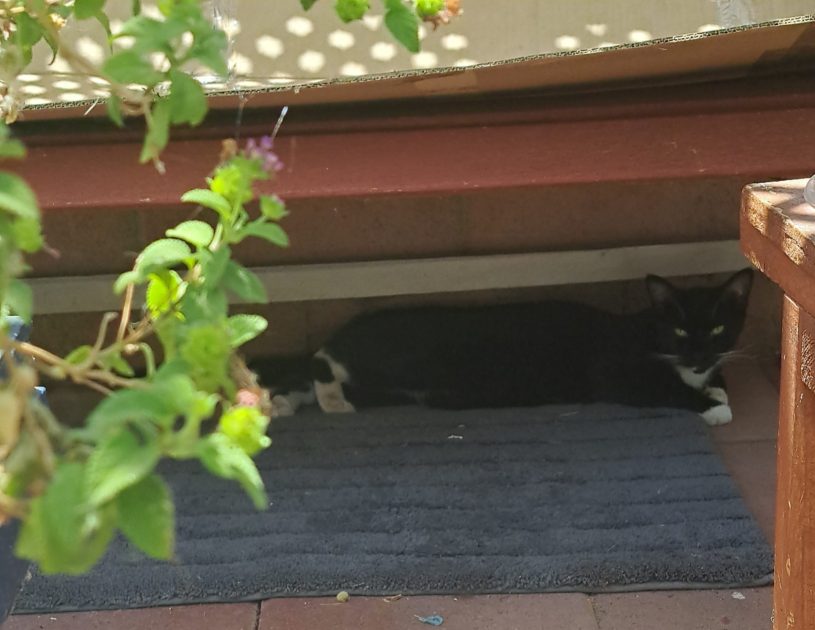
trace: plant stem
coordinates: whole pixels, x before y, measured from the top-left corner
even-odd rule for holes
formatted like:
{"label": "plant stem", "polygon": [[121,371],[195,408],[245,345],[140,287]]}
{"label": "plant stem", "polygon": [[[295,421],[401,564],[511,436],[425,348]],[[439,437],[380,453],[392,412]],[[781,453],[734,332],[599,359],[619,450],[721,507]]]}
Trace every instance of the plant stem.
{"label": "plant stem", "polygon": [[128,284],[125,291],[124,302],[122,308],[121,317],[116,339],[120,342],[123,340],[126,333],[131,314],[132,304],[135,288],[134,284]]}
{"label": "plant stem", "polygon": [[141,342],[138,346],[142,353],[145,359],[147,377],[150,378],[155,374],[156,367],[154,354],[152,348],[145,342]]}
{"label": "plant stem", "polygon": [[118,313],[108,312],[103,315],[97,335],[97,338],[87,359],[82,363],[81,367],[87,369],[96,363],[102,351],[102,347],[107,334],[107,330],[111,322],[118,317]]}
{"label": "plant stem", "polygon": [[140,379],[132,379],[120,377],[108,371],[100,369],[90,369],[68,363],[60,357],[30,343],[12,341],[11,346],[15,351],[33,358],[44,363],[49,367],[57,368],[57,373],[51,369],[46,373],[57,379],[59,370],[65,373],[63,378],[69,378],[79,384],[85,384],[105,394],[109,394],[110,390],[102,386],[100,382],[110,386],[131,388],[146,387],[145,383]]}

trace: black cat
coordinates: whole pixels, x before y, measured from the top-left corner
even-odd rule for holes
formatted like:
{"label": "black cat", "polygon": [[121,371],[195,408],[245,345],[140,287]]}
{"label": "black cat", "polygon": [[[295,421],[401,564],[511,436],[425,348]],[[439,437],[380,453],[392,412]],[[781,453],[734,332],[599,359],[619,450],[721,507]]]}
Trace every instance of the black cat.
{"label": "black cat", "polygon": [[539,405],[553,403],[609,402],[642,407],[673,407],[698,411],[710,425],[726,424],[732,417],[719,367],[732,353],[743,325],[753,273],[745,268],[717,287],[680,289],[656,275],[645,278],[652,307],[635,314],[613,314],[581,304],[556,301],[471,307],[424,307],[382,311],[361,315],[342,327],[302,368],[300,375],[292,373],[273,398],[274,415],[290,415],[302,404],[315,401],[325,412],[348,412],[360,407],[412,403],[451,409]]}

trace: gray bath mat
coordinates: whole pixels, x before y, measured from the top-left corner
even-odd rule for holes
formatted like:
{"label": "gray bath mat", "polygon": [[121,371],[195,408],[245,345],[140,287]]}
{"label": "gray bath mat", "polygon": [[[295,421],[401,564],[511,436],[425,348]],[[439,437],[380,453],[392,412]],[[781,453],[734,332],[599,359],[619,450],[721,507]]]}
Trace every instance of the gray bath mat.
{"label": "gray bath mat", "polygon": [[333,594],[341,590],[362,594],[423,594],[616,590],[742,586],[767,583],[772,569],[772,553],[713,449],[699,416],[671,410],[640,410],[603,406],[449,412],[409,408],[381,410],[345,416],[308,414],[274,422],[273,446],[258,460],[271,498],[268,512],[257,513],[235,485],[213,479],[196,465],[171,465],[164,470],[174,490],[179,513],[177,564],[147,561],[121,539],[92,573],[81,577],[32,577],[15,606],[18,612],[137,607],[198,602],[250,600],[278,596]]}

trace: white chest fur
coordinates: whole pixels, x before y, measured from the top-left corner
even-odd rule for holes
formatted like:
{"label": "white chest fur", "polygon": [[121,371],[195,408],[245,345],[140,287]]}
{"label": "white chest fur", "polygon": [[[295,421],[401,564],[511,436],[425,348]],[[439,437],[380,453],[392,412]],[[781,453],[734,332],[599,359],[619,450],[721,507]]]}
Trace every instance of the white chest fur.
{"label": "white chest fur", "polygon": [[714,369],[713,367],[702,373],[698,373],[694,370],[685,366],[676,365],[674,367],[682,381],[687,385],[695,389],[700,390],[706,385]]}

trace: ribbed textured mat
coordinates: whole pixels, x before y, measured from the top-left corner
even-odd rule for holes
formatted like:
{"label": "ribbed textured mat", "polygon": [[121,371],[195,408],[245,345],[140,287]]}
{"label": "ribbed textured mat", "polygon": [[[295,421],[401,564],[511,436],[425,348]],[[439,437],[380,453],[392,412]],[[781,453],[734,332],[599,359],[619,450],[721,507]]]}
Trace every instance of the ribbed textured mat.
{"label": "ribbed textured mat", "polygon": [[359,594],[524,592],[742,586],[768,582],[772,567],[772,553],[713,450],[701,418],[694,414],[668,410],[640,410],[603,406],[447,412],[408,408],[380,410],[345,416],[308,414],[274,422],[273,445],[259,460],[270,495],[270,510],[258,514],[235,486],[212,478],[196,465],[172,465],[165,469],[179,507],[177,564],[148,561],[120,540],[92,573],[78,578],[33,576],[17,603],[17,611],[119,608],[211,601],[232,601],[289,595],[335,594],[339,589]]}

